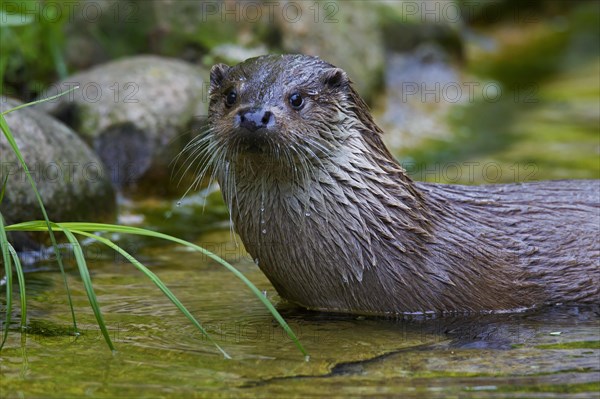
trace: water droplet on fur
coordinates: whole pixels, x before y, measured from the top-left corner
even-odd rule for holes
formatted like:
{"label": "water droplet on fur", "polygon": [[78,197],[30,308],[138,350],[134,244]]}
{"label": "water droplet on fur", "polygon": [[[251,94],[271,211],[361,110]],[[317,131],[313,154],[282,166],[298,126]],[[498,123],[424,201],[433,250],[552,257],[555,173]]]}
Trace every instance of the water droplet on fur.
{"label": "water droplet on fur", "polygon": [[181,206],[181,201],[177,201],[176,206],[179,207]]}
{"label": "water droplet on fur", "polygon": [[264,206],[263,208],[262,206],[260,209],[260,212],[264,212],[265,210]]}
{"label": "water droplet on fur", "polygon": [[265,224],[266,223],[265,220],[261,220],[260,223],[261,224]]}
{"label": "water droplet on fur", "polygon": [[264,228],[262,231],[262,234],[266,234],[267,232],[266,228],[265,230]]}
{"label": "water droplet on fur", "polygon": [[306,217],[310,217],[311,215],[311,213],[310,212],[306,212],[305,215]]}

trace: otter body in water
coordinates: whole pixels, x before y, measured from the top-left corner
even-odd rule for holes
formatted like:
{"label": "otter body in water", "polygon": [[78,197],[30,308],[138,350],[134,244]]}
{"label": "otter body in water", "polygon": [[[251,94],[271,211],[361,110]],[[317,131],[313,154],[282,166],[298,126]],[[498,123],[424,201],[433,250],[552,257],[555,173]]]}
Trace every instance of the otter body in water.
{"label": "otter body in water", "polygon": [[293,55],[252,58],[234,67],[215,65],[211,72],[208,134],[192,145],[202,153],[219,182],[235,228],[248,251],[282,297],[309,309],[367,314],[398,314],[418,312],[451,312],[512,310],[559,302],[600,303],[599,181],[562,181],[473,187],[413,182],[382,143],[381,130],[375,125],[365,103],[358,97],[344,71],[314,57]]}

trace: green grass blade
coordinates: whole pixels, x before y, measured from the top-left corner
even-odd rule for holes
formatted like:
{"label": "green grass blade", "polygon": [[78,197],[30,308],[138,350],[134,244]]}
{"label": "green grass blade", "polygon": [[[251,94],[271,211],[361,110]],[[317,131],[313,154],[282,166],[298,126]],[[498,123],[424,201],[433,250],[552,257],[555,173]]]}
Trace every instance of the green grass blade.
{"label": "green grass blade", "polygon": [[114,351],[115,349],[111,340],[94,291],[91,279],[85,258],[79,242],[70,230],[58,223],[54,225],[61,229],[67,238],[72,247],[72,249],[88,298],[98,324],[106,342],[110,349]]}
{"label": "green grass blade", "polygon": [[[99,223],[70,222],[60,224],[71,230],[94,232],[100,231],[147,236],[167,240],[193,249],[212,259],[227,269],[243,282],[265,306],[286,332],[290,338],[302,353],[307,357],[308,354],[292,330],[272,304],[260,291],[256,286],[234,267],[224,260],[211,252],[199,246],[181,239],[161,233],[140,228],[128,226],[120,226],[116,225]],[[39,221],[31,221],[7,226],[7,230],[17,230],[44,231],[43,223]]]}
{"label": "green grass blade", "polygon": [[6,186],[8,181],[8,177],[9,175],[7,174],[4,179],[0,192],[0,204],[2,203],[5,193]]}
{"label": "green grass blade", "polygon": [[216,343],[202,326],[176,297],[156,275],[149,269],[131,255],[110,240],[94,234],[83,231],[74,230],[71,232],[89,237],[99,242],[104,244],[119,253],[150,279],[163,293],[196,327],[228,360],[232,358]]}
{"label": "green grass blade", "polygon": [[20,299],[21,309],[21,331],[25,331],[24,330],[26,326],[27,316],[26,291],[25,290],[25,280],[22,265],[16,251],[12,245],[8,242],[8,247],[13,261],[15,266],[16,273],[19,286]]}
{"label": "green grass blade", "polygon": [[53,96],[45,98],[35,101],[27,103],[22,104],[18,106],[7,110],[1,113],[0,115],[4,116],[5,115],[11,112],[13,112],[23,108],[35,105],[41,103],[45,102],[50,101],[57,98],[79,89],[79,86],[75,86],[70,89]]}
{"label": "green grass blade", "polygon": [[7,339],[9,329],[11,320],[12,308],[12,271],[11,258],[9,255],[9,244],[7,238],[5,227],[2,215],[0,213],[0,248],[2,255],[6,278],[6,316],[2,340],[0,344],[0,349],[3,347]]}
{"label": "green grass blade", "polygon": [[[77,334],[78,330],[72,300],[66,274],[65,272],[61,254],[48,216],[40,194],[30,173],[27,165],[11,133],[5,118],[4,115],[9,112],[43,101],[48,101],[50,98],[36,102],[22,105],[0,114],[0,129],[4,134],[14,153],[17,157],[22,167],[26,173],[27,178],[31,185],[34,192],[45,221],[47,231],[48,231],[55,253],[57,262],[62,275],[73,322],[74,330]],[[62,94],[60,95],[68,93],[68,91]]]}

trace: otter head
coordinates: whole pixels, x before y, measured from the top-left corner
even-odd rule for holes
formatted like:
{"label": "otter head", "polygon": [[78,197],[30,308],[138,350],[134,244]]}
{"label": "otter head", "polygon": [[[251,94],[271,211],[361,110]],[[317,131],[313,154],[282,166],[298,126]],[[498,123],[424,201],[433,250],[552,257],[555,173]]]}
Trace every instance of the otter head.
{"label": "otter head", "polygon": [[315,57],[299,55],[268,55],[247,60],[233,67],[222,64],[214,65],[210,74],[209,132],[215,148],[224,150],[223,160],[235,162],[246,160],[265,165],[298,164],[322,159],[336,151],[346,139],[349,133],[348,126],[356,126],[359,119],[365,116],[356,112],[367,108],[351,87],[351,82],[344,71]]}

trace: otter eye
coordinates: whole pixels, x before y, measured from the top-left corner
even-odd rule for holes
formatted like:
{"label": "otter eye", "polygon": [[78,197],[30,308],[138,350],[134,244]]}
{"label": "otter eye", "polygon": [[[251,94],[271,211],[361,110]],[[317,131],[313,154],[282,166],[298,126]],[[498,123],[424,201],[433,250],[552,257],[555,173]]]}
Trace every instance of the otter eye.
{"label": "otter eye", "polygon": [[291,106],[295,109],[299,109],[303,106],[304,102],[303,98],[302,97],[299,93],[295,92],[289,97],[289,102]]}
{"label": "otter eye", "polygon": [[234,105],[237,99],[237,93],[235,89],[233,89],[227,94],[225,102],[227,106],[231,106]]}

